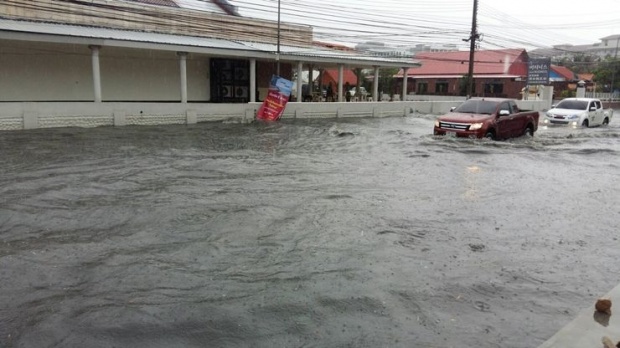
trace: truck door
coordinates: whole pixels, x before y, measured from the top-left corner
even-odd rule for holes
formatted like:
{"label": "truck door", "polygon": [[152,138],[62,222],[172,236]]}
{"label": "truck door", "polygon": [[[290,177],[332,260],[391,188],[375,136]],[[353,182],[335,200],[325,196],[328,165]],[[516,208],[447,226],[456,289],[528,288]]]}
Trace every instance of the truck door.
{"label": "truck door", "polygon": [[[496,132],[496,136],[501,139],[508,138],[514,136],[516,130],[515,129],[518,125],[515,119],[512,108],[511,108],[509,103],[504,102],[500,104],[498,110],[498,114],[496,123],[497,127]],[[500,115],[507,111],[509,115]]]}
{"label": "truck door", "polygon": [[599,114],[599,110],[598,109],[595,101],[591,100],[588,105],[588,117],[590,126],[596,125],[600,123],[601,122],[601,118]]}
{"label": "truck door", "polygon": [[595,100],[594,103],[596,107],[596,124],[602,124],[604,117],[604,111],[602,105],[602,104],[599,100]]}

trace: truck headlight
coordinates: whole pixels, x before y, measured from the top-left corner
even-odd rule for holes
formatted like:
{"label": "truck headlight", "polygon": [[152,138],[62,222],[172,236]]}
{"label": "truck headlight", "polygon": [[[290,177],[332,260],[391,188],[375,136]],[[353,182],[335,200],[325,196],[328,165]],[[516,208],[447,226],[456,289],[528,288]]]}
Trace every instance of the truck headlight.
{"label": "truck headlight", "polygon": [[435,127],[439,128],[440,127],[440,123],[439,120],[436,120],[435,123]]}
{"label": "truck headlight", "polygon": [[477,130],[482,128],[483,124],[484,123],[475,123],[470,125],[469,130]]}
{"label": "truck headlight", "polygon": [[579,118],[579,115],[577,114],[572,115],[568,116],[568,119],[575,119]]}

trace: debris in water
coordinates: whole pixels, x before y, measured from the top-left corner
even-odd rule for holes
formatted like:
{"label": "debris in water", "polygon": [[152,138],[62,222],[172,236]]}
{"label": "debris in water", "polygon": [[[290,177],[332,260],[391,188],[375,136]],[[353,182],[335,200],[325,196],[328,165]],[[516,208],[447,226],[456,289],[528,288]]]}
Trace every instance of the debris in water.
{"label": "debris in water", "polygon": [[616,348],[617,346],[613,344],[613,341],[607,336],[603,336],[602,341],[604,348]]}
{"label": "debris in water", "polygon": [[611,314],[611,310],[610,310],[612,305],[611,300],[607,299],[598,299],[595,305],[595,307],[596,311],[604,313]]}
{"label": "debris in water", "polygon": [[471,251],[476,252],[482,252],[487,247],[483,244],[469,244]]}

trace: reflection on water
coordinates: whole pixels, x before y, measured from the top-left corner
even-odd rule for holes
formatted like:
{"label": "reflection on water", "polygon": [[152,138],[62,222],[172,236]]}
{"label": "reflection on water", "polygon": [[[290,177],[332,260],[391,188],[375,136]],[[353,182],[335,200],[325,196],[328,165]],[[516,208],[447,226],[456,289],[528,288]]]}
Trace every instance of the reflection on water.
{"label": "reflection on water", "polygon": [[615,227],[619,193],[616,184],[620,128],[615,119],[609,127],[586,129],[542,129],[533,137],[501,142],[437,138],[431,135],[434,116],[419,115],[403,118],[335,120],[287,120],[274,124],[200,124],[191,126],[55,129],[0,133],[0,347],[437,347],[532,347],[542,343],[596,297],[615,285],[615,263],[619,256]]}

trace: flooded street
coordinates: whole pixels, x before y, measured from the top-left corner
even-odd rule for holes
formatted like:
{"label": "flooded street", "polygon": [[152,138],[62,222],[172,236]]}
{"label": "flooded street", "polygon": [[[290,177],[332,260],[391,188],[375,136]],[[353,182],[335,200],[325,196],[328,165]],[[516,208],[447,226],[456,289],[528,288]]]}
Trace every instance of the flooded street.
{"label": "flooded street", "polygon": [[507,141],[461,140],[431,136],[434,116],[422,115],[394,118],[287,120],[272,125],[205,123],[188,126],[41,129],[0,133],[0,347],[503,347],[535,348],[618,283],[620,248],[617,218],[620,205],[620,110],[609,126],[589,129],[542,128],[531,138],[524,137]]}

